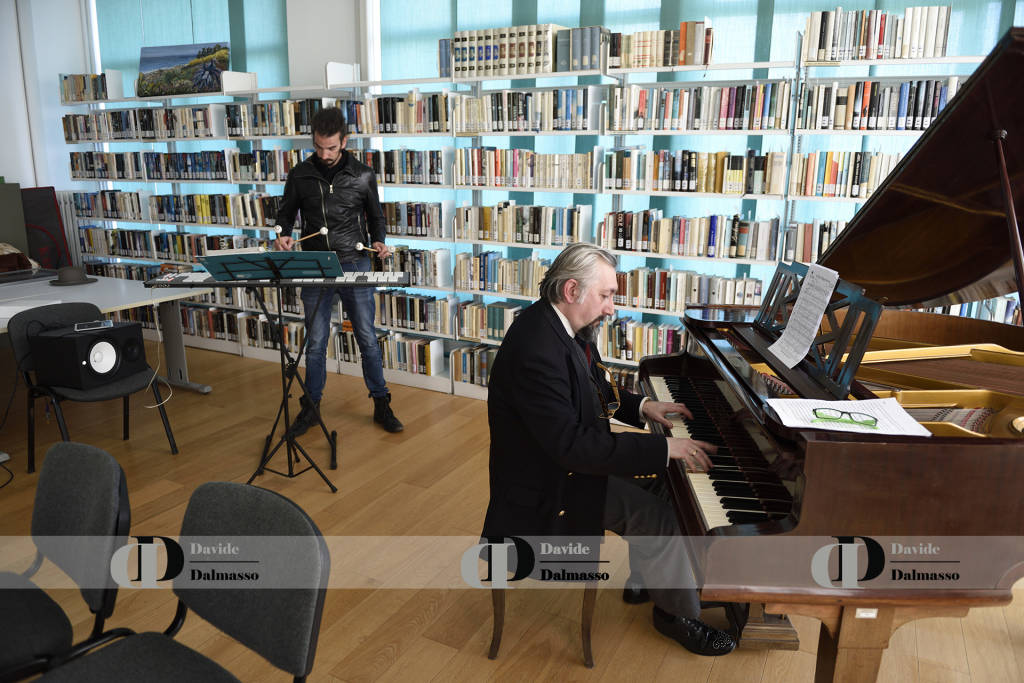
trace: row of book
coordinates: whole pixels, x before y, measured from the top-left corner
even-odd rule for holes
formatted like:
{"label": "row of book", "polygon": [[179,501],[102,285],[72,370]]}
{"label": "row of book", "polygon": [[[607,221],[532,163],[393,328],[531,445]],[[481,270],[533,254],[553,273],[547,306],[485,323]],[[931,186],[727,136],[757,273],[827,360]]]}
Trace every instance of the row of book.
{"label": "row of book", "polygon": [[374,291],[376,316],[375,324],[380,327],[396,328],[449,336],[454,336],[453,321],[459,309],[459,299],[453,294],[442,296],[424,295],[408,293],[404,290],[387,289]]}
{"label": "row of book", "polygon": [[550,259],[540,259],[535,256],[527,259],[506,258],[502,253],[495,251],[485,251],[478,254],[464,252],[456,254],[454,274],[455,286],[458,290],[472,292],[491,292],[504,295],[539,297],[539,285],[551,264]]}
{"label": "row of book", "polygon": [[749,194],[781,195],[784,188],[786,171],[785,152],[772,152],[761,154],[749,149],[744,156],[725,152],[710,153],[685,150],[647,150],[641,146],[607,152],[604,159],[603,190],[608,191],[643,191],[698,192],[738,195]]}
{"label": "row of book", "polygon": [[230,179],[235,182],[253,182],[257,183],[270,182],[281,182],[286,181],[289,171],[314,153],[312,149],[294,149],[254,150],[250,152],[243,152],[237,149],[228,149],[224,152]]}
{"label": "row of book", "polygon": [[[381,206],[385,221],[387,235],[425,237],[432,237],[440,239],[445,239],[450,235],[444,224],[445,216],[449,214],[453,206],[453,202],[422,202],[397,201],[393,202],[382,202]],[[444,208],[448,203],[448,211]]]}
{"label": "row of book", "polygon": [[66,114],[62,119],[65,141],[69,143],[106,141],[198,139],[223,137],[225,133],[225,104],[207,104],[181,107],[155,107],[105,110],[81,114]]}
{"label": "row of book", "polygon": [[601,99],[601,88],[594,86],[525,91],[521,90],[505,90],[485,93],[479,96],[455,94],[451,96],[453,126],[455,135],[518,132],[585,131],[598,124]]}
{"label": "row of book", "polygon": [[392,255],[383,261],[383,270],[390,272],[404,272],[409,273],[412,286],[417,285],[435,287],[450,287],[452,282],[451,251],[445,248],[433,250],[417,249],[402,245],[392,245]]}
{"label": "row of book", "polygon": [[493,241],[538,246],[561,246],[583,240],[591,223],[592,209],[591,205],[580,205],[569,207],[557,207],[533,205],[517,205],[513,199],[491,206],[463,206],[455,209],[455,235],[457,239],[479,241]]}
{"label": "row of book", "polygon": [[[388,332],[378,335],[377,341],[380,348],[383,368],[430,376],[439,376],[444,373],[445,365],[444,348],[442,339],[426,339],[418,337],[410,337],[401,333]],[[343,345],[348,342],[343,337]]]}
{"label": "row of book", "polygon": [[608,63],[609,68],[657,68],[688,65],[710,65],[713,48],[714,34],[710,19],[706,17],[701,21],[692,21],[680,22],[679,29],[641,31],[630,34],[610,33]]}
{"label": "row of book", "polygon": [[120,153],[87,151],[87,152],[70,152],[70,170],[72,179],[80,180],[93,179],[126,180],[145,180],[145,174],[141,152],[132,152]]}
{"label": "row of book", "polygon": [[[182,322],[182,332],[187,335],[235,342],[239,342],[239,313],[232,311],[227,311],[213,307],[202,307],[185,305],[180,307]],[[288,330],[292,344],[296,344],[295,349],[300,344],[304,331],[293,328],[303,326],[295,326]]]}
{"label": "row of book", "polygon": [[953,76],[947,78],[887,83],[876,81],[858,81],[847,84],[837,82],[816,84],[805,88],[802,83],[797,108],[797,128],[825,130],[922,130],[928,128],[958,89],[959,77]]}
{"label": "row of book", "polygon": [[295,136],[312,134],[311,123],[313,117],[320,109],[336,105],[337,100],[330,98],[309,98],[305,99],[274,100],[252,103],[234,103],[224,105],[224,113],[226,134],[231,137],[270,136]]}
{"label": "row of book", "polygon": [[60,74],[61,102],[66,103],[99,100],[106,100],[108,95],[106,74]]}
{"label": "row of book", "polygon": [[620,251],[716,259],[745,258],[760,260],[774,260],[779,258],[780,232],[780,221],[778,217],[761,221],[743,220],[738,216],[716,215],[700,217],[665,217],[662,209],[648,209],[636,212],[609,212],[597,226],[596,243],[605,248]]}
{"label": "row of book", "polygon": [[171,260],[179,262],[191,262],[202,256],[224,249],[235,249],[268,246],[267,241],[243,235],[213,235],[181,233],[164,231],[110,229],[87,225],[80,226],[79,237],[83,253],[99,256],[114,256]]}
{"label": "row of book", "polygon": [[417,134],[450,132],[448,91],[433,93],[422,93],[416,88],[403,95],[367,95],[362,99],[341,99],[336,104],[345,113],[348,133],[369,135],[384,134]]}
{"label": "row of book", "polygon": [[451,70],[455,79],[499,78],[509,76],[599,69],[601,61],[601,43],[608,30],[596,26],[570,29],[556,24],[539,24],[476,30],[458,31],[452,37],[449,50],[452,56]]}
{"label": "row of book", "polygon": [[738,305],[757,306],[760,302],[762,291],[762,282],[754,278],[731,278],[701,274],[692,271],[642,267],[625,272],[617,272],[618,292],[615,297],[616,305],[630,308],[681,313],[689,306],[704,305]]}
{"label": "row of book", "polygon": [[554,154],[538,153],[528,149],[505,149],[493,147],[456,148],[455,159],[454,180],[456,185],[479,187],[563,190],[567,192],[595,189],[593,181],[593,167],[595,159],[599,159],[603,151],[597,146],[591,152],[572,154]]}
{"label": "row of book", "polygon": [[197,224],[243,228],[275,225],[277,211],[283,196],[255,192],[228,194],[153,195],[146,193],[105,190],[97,192],[76,192],[68,193],[73,204],[76,217],[143,222]]}
{"label": "row of book", "polygon": [[794,196],[852,198],[868,198],[902,158],[901,154],[895,153],[819,151],[794,155],[790,173],[789,195]]}
{"label": "row of book", "polygon": [[815,219],[811,222],[804,222],[792,221],[785,229],[783,251],[778,258],[787,261],[800,261],[804,263],[814,263],[829,247],[846,227],[846,221]]}
{"label": "row of book", "polygon": [[521,302],[509,302],[501,301],[488,304],[481,302],[470,301],[459,303],[459,331],[461,339],[501,341],[515,318],[525,305]]}
{"label": "row of book", "polygon": [[190,266],[178,266],[174,264],[113,263],[100,260],[85,260],[86,272],[91,275],[129,280],[146,281],[154,278],[166,272],[192,270]]}
{"label": "row of book", "polygon": [[882,10],[843,10],[840,6],[832,11],[815,11],[808,16],[801,51],[801,62],[894,59],[928,59],[945,57],[948,39],[951,6],[917,6],[904,8],[903,13],[888,13]]}
{"label": "row of book", "polygon": [[453,381],[487,387],[489,380],[489,374],[498,350],[495,346],[481,344],[470,347],[459,347],[453,350],[451,356],[451,375]]}
{"label": "row of book", "polygon": [[377,184],[445,185],[452,181],[449,174],[451,149],[437,150],[410,150],[405,148],[396,150],[349,150],[355,159],[368,166],[375,172]]}
{"label": "row of book", "polygon": [[608,119],[608,130],[616,132],[651,131],[730,130],[788,130],[789,121],[790,81],[767,81],[735,86],[676,86],[646,87],[634,85],[612,87],[609,94]]}
{"label": "row of book", "polygon": [[598,325],[595,343],[602,359],[635,362],[648,355],[677,353],[685,347],[685,332],[681,326],[662,323],[640,322],[634,319],[621,317],[610,320],[604,320]]}

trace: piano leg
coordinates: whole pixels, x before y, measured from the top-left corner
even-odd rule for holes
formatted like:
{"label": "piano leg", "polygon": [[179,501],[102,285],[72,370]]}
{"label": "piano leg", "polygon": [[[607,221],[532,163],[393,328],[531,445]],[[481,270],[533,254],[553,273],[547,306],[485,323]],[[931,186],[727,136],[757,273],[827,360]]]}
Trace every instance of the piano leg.
{"label": "piano leg", "polygon": [[[749,649],[799,650],[799,635],[785,615],[766,613],[763,603],[752,603],[748,605],[739,603],[727,603],[727,613],[731,625],[739,624],[741,634],[739,648]],[[742,611],[738,608],[749,608]],[[747,614],[737,614],[741,611]],[[745,617],[743,621],[738,620]]]}
{"label": "piano leg", "polygon": [[815,683],[839,682],[848,683],[868,683],[876,681],[883,652],[888,647],[891,634],[905,623],[919,618],[964,617],[970,609],[966,606],[906,607],[895,606],[868,608],[851,605],[791,604],[769,604],[764,608],[770,612],[809,616],[821,620],[815,675]]}

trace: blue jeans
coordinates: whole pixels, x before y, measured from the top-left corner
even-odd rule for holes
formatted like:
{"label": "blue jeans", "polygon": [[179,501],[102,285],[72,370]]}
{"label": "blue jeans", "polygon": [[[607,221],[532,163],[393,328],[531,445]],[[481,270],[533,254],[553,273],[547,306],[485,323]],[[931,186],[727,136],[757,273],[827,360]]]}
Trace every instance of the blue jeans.
{"label": "blue jeans", "polygon": [[[371,397],[384,397],[388,391],[383,375],[381,355],[377,342],[374,324],[375,312],[374,287],[317,288],[313,287],[303,287],[300,294],[304,309],[306,332],[306,387],[310,397],[315,402],[320,401],[326,380],[326,348],[330,339],[331,317],[336,295],[340,297],[344,311],[351,322],[361,355],[364,381]],[[372,270],[370,258],[363,257],[352,262],[340,264],[344,272],[360,271],[365,272]]]}

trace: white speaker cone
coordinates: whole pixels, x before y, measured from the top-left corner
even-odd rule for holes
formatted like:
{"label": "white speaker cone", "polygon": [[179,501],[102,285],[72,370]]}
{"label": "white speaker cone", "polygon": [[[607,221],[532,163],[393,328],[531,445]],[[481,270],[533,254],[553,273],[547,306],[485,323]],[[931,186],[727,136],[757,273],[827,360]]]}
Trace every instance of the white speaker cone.
{"label": "white speaker cone", "polygon": [[90,346],[88,354],[89,364],[90,369],[98,374],[107,374],[117,366],[117,353],[116,348],[108,341],[102,340],[96,342]]}

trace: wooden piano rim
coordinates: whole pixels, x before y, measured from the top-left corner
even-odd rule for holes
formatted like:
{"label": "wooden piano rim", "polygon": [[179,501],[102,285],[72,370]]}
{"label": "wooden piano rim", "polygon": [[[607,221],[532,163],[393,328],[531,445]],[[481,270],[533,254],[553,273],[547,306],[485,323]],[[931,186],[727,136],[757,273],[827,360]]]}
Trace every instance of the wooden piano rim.
{"label": "wooden piano rim", "polygon": [[1011,589],[957,590],[902,589],[894,590],[839,590],[777,587],[739,588],[735,586],[718,586],[707,583],[701,590],[701,599],[706,601],[775,603],[791,603],[825,605],[900,606],[941,605],[958,606],[962,605],[983,606],[997,606],[1010,604],[1012,600]]}

